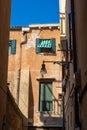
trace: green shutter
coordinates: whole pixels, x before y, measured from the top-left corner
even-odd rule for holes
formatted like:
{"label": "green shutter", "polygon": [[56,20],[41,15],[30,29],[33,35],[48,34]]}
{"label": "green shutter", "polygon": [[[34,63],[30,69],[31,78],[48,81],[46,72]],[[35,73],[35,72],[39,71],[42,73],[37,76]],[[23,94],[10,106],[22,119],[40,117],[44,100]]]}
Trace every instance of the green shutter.
{"label": "green shutter", "polygon": [[52,47],[52,52],[55,53],[56,51],[56,47],[55,38],[53,38],[51,39]]}
{"label": "green shutter", "polygon": [[53,108],[52,103],[52,83],[40,83],[40,93],[39,106],[39,111],[52,111],[52,106]]}
{"label": "green shutter", "polygon": [[36,38],[36,53],[40,53],[41,50],[39,45],[40,43],[40,39],[38,38]]}
{"label": "green shutter", "polygon": [[39,98],[40,101],[39,106],[40,104],[39,109],[41,111],[43,111],[43,106],[44,94],[44,84],[42,82],[40,85],[40,100]]}
{"label": "green shutter", "polygon": [[9,40],[9,54],[11,54],[11,40]]}
{"label": "green shutter", "polygon": [[52,84],[51,83],[47,83],[46,86],[46,90],[45,94],[46,92],[46,98],[45,96],[46,102],[46,107],[48,111],[52,111]]}
{"label": "green shutter", "polygon": [[11,54],[16,54],[16,40],[11,40]]}

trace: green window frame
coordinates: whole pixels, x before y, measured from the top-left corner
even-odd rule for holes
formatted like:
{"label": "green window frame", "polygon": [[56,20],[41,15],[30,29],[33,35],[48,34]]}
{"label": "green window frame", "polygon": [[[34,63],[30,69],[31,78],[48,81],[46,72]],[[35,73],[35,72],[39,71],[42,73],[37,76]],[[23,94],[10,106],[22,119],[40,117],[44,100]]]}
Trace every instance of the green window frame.
{"label": "green window frame", "polygon": [[53,98],[52,93],[52,82],[40,82],[39,91],[39,110],[40,112],[45,111],[52,111],[53,109],[53,107],[52,96]]}
{"label": "green window frame", "polygon": [[9,54],[16,54],[16,40],[9,40]]}
{"label": "green window frame", "polygon": [[48,39],[44,39],[36,38],[36,53],[56,53],[56,45],[55,40],[56,42],[55,38]]}

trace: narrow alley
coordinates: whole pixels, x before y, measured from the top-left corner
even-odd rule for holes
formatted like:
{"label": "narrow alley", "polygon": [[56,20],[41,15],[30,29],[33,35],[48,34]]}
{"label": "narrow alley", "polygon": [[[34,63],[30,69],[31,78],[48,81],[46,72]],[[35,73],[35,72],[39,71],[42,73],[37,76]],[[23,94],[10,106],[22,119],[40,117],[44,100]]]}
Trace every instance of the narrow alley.
{"label": "narrow alley", "polygon": [[0,15],[2,18],[0,24],[0,31],[1,29],[0,38],[0,53],[1,51],[0,60],[0,105],[0,130],[87,130],[87,95],[87,62],[86,58],[87,42],[87,38],[86,34],[87,28],[87,11],[86,13],[87,1],[85,0],[81,1],[77,0],[58,0],[59,8],[57,13],[59,18],[59,22],[55,23],[41,23],[29,24],[25,26],[21,25],[14,26],[10,26],[11,4],[11,0],[4,1],[2,0],[0,2]]}

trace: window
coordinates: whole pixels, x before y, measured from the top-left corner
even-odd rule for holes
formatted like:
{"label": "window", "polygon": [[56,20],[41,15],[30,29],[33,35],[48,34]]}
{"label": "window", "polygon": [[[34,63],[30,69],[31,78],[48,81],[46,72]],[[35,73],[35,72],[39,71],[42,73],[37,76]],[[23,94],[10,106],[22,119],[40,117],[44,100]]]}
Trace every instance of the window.
{"label": "window", "polygon": [[58,99],[62,100],[62,93],[59,93],[58,95]]}
{"label": "window", "polygon": [[67,39],[63,39],[65,38],[61,39],[61,47],[63,51],[63,55],[66,61],[68,60],[68,46]]}
{"label": "window", "polygon": [[52,111],[52,105],[53,107],[52,100],[52,82],[50,83],[51,82],[47,83],[49,82],[42,83],[44,82],[40,82],[40,86],[39,90],[40,88],[39,95],[39,111]]}
{"label": "window", "polygon": [[36,53],[55,53],[56,52],[55,39],[56,38],[48,39],[41,39],[37,38],[36,41]]}
{"label": "window", "polygon": [[16,54],[16,40],[9,40],[9,54]]}

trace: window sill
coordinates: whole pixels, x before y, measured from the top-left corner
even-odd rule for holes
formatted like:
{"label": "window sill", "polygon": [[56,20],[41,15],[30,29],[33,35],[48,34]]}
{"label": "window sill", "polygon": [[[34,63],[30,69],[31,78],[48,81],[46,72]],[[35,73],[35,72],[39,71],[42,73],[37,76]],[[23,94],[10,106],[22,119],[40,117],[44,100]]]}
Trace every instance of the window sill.
{"label": "window sill", "polygon": [[36,80],[41,82],[42,81],[47,82],[51,81],[52,82],[57,80],[54,78],[45,78],[39,77],[41,78],[37,78]]}
{"label": "window sill", "polygon": [[56,53],[47,53],[43,52],[45,53],[38,53],[36,54],[43,55],[52,55],[56,56]]}

